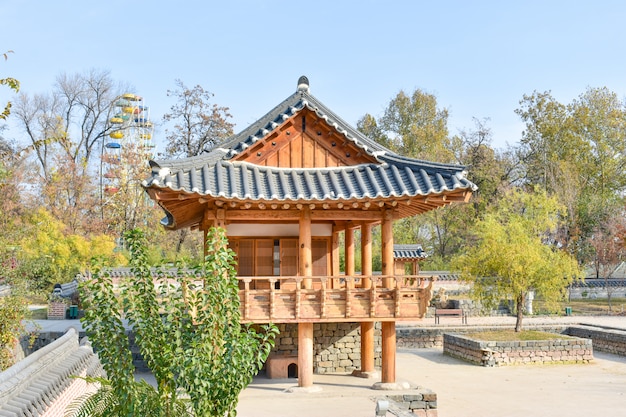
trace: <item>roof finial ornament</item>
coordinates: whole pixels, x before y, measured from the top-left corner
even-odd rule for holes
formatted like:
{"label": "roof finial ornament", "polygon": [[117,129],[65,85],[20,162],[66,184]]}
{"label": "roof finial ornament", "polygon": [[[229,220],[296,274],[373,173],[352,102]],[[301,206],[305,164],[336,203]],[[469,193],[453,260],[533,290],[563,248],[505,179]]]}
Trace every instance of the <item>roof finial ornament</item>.
{"label": "roof finial ornament", "polygon": [[303,91],[308,92],[309,90],[309,81],[307,77],[303,75],[298,80],[297,92],[298,91]]}

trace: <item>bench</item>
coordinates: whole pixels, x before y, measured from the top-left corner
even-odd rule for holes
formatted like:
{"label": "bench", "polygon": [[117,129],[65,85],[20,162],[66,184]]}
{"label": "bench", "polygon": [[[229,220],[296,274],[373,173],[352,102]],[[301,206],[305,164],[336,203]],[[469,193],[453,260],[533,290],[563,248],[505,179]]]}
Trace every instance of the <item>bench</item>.
{"label": "bench", "polygon": [[437,308],[439,309],[435,309],[435,324],[439,324],[439,319],[441,316],[460,317],[462,318],[462,322],[463,324],[467,324],[467,317],[463,309],[441,309]]}

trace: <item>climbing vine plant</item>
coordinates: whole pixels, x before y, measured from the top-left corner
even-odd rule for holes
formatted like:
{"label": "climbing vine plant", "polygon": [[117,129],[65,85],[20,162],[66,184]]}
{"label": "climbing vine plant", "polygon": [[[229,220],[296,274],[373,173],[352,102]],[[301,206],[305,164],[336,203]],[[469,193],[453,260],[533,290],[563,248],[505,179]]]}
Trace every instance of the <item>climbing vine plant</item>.
{"label": "climbing vine plant", "polygon": [[[118,295],[114,290],[111,278],[105,273],[99,273],[94,280],[85,284],[83,290],[89,306],[83,319],[83,324],[107,374],[107,378],[97,380],[102,386],[96,394],[80,400],[68,409],[68,416],[94,415],[113,416],[147,415],[154,416],[235,416],[239,393],[248,385],[267,359],[278,331],[274,325],[256,327],[240,324],[240,307],[233,252],[228,248],[224,229],[211,228],[207,236],[207,253],[203,264],[191,271],[179,267],[176,272],[158,273],[148,264],[145,240],[142,232],[137,230],[129,231],[125,237],[131,253],[132,280],[121,283]],[[145,361],[156,379],[156,386],[152,387],[144,382],[135,382],[134,369],[126,327],[132,328],[136,342]],[[162,277],[156,285],[153,278],[156,274]]]}

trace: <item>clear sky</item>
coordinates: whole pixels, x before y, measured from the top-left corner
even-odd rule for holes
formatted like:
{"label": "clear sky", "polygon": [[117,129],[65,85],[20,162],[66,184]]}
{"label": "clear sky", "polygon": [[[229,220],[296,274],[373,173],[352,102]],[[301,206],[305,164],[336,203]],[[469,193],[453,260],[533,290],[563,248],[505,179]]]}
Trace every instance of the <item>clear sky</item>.
{"label": "clear sky", "polygon": [[[180,79],[189,87],[199,84],[215,95],[213,102],[230,108],[238,132],[295,91],[299,75],[308,75],[311,93],[353,126],[367,112],[377,117],[400,90],[412,93],[417,87],[436,96],[440,107],[450,110],[449,129],[452,134],[473,128],[472,118],[489,118],[496,148],[519,142],[523,126],[514,111],[523,95],[550,90],[559,102],[569,103],[590,87],[607,87],[621,98],[626,97],[626,1],[594,1],[558,0],[522,1],[316,0],[308,2],[268,0],[141,1],[0,0],[0,51],[13,50],[7,62],[0,62],[0,78],[11,76],[21,81],[23,93],[49,93],[59,73],[73,74],[91,69],[110,70],[113,79],[130,84],[151,108],[152,121],[159,121],[172,103],[165,91],[175,88],[174,79]],[[0,88],[0,102],[10,98],[8,88]],[[12,130],[4,136],[18,138],[20,133]]]}

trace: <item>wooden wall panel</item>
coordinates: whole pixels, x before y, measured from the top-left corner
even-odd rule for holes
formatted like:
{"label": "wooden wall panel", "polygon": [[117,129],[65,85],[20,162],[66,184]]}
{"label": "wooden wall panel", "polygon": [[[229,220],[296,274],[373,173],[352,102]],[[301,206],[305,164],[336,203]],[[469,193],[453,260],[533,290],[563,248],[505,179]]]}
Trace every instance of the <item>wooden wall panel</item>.
{"label": "wooden wall panel", "polygon": [[321,146],[319,144],[315,143],[314,164],[315,167],[327,167],[327,153],[325,149]]}
{"label": "wooden wall panel", "polygon": [[329,254],[329,239],[318,239],[314,238],[312,241],[312,260],[313,270],[312,272],[313,276],[325,276],[329,275],[329,265],[330,261]]}
{"label": "wooden wall panel", "polygon": [[273,267],[274,259],[273,261],[274,243],[274,239],[255,239],[256,249],[256,267],[255,276],[270,276],[274,275]]}
{"label": "wooden wall panel", "polygon": [[238,276],[254,276],[254,240],[250,239],[241,239],[238,243]]}
{"label": "wooden wall panel", "polygon": [[298,272],[298,239],[280,239],[280,274],[283,276],[296,276]]}
{"label": "wooden wall panel", "polygon": [[291,163],[291,148],[290,144],[287,144],[281,148],[278,153],[278,165],[279,167],[288,168],[292,166]]}
{"label": "wooden wall panel", "polygon": [[291,142],[291,168],[298,167],[302,167],[302,146],[303,148],[302,139],[301,135]]}
{"label": "wooden wall panel", "polygon": [[270,166],[279,166],[278,163],[278,154],[276,153],[272,153],[266,160],[265,165]]}
{"label": "wooden wall panel", "polygon": [[302,167],[306,168],[310,168],[314,167],[314,150],[315,144],[311,138],[307,136],[303,135],[302,156]]}

